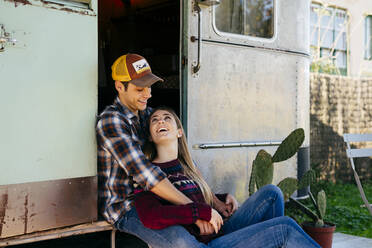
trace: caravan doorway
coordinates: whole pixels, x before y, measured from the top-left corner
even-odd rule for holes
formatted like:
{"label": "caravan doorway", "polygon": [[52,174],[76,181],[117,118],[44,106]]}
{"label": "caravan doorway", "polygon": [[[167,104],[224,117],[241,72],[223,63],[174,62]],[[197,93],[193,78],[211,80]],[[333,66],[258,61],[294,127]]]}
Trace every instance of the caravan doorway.
{"label": "caravan doorway", "polygon": [[164,79],[164,83],[155,83],[152,87],[152,97],[149,101],[148,106],[153,107],[161,105],[165,105],[174,109],[180,115],[180,75],[179,70],[180,58],[180,4],[178,1],[160,0],[156,1],[152,0],[135,1],[133,0],[107,0],[105,1],[99,1],[99,9],[98,14],[99,26],[99,65],[98,112],[100,113],[107,105],[111,104],[117,94],[111,76],[111,66],[116,58],[127,53],[134,53],[139,54],[145,57],[149,63],[154,74]]}

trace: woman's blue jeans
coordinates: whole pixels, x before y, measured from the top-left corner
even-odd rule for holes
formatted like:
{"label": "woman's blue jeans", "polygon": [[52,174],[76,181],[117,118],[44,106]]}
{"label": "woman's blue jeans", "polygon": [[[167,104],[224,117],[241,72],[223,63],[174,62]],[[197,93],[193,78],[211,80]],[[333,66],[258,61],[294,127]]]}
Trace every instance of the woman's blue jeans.
{"label": "woman's blue jeans", "polygon": [[273,185],[266,185],[259,190],[245,201],[242,205],[224,224],[222,228],[224,235],[211,241],[207,244],[200,243],[181,226],[173,226],[159,230],[150,229],[143,226],[134,208],[128,212],[120,219],[115,223],[116,229],[135,235],[147,243],[153,248],[167,248],[174,247],[178,248],[207,247],[219,248],[224,247],[279,248],[278,247],[308,248],[313,247],[321,247],[309,237],[291,218],[284,216],[284,208],[283,195],[279,188]]}

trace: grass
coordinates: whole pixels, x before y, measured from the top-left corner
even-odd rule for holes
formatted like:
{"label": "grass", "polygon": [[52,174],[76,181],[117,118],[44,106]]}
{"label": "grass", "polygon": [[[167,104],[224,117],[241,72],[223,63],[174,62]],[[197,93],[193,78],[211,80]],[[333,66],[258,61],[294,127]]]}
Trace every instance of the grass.
{"label": "grass", "polygon": [[[360,207],[363,203],[356,185],[351,183],[345,184],[335,184],[328,182],[322,182],[312,187],[312,192],[316,193],[323,188],[327,195],[327,207],[325,220],[336,224],[336,231],[348,234],[370,238],[372,238],[372,217],[366,208]],[[286,215],[293,217],[296,221],[300,223],[306,220],[311,220],[306,218],[302,212],[287,205],[286,208]],[[368,183],[364,183],[363,186],[366,196],[370,203],[372,203],[372,179]],[[304,203],[312,209],[313,209],[310,199],[302,200],[303,204]]]}

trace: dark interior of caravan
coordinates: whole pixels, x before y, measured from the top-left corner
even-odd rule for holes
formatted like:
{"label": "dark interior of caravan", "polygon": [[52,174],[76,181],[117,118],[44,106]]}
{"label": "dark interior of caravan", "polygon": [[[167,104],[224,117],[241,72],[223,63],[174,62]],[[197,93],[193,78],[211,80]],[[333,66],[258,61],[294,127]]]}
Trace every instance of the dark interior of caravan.
{"label": "dark interior of caravan", "polygon": [[111,65],[118,57],[127,53],[134,53],[139,54],[146,58],[149,63],[154,74],[164,79],[164,83],[155,83],[152,87],[152,97],[149,101],[149,106],[154,107],[161,105],[166,105],[172,107],[179,115],[180,109],[180,87],[179,62],[180,40],[180,2],[172,0],[107,0],[103,1],[99,1],[98,12],[99,65],[98,86],[98,112],[101,112],[105,106],[111,104],[116,96],[116,92],[111,75]]}

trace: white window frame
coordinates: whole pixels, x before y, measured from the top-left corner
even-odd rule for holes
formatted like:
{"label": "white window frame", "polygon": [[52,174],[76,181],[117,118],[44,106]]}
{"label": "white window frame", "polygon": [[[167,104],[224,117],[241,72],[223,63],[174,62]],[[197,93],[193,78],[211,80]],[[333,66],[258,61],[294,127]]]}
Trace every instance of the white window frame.
{"label": "white window frame", "polygon": [[216,25],[216,12],[215,10],[216,6],[213,7],[213,11],[212,21],[213,19],[212,25],[214,32],[218,35],[222,37],[234,39],[238,39],[256,41],[268,43],[272,43],[276,40],[277,36],[277,19],[278,15],[277,0],[273,0],[273,12],[274,16],[273,21],[273,36],[270,38],[252,36],[233,33],[225,32],[218,30],[217,26]]}
{"label": "white window frame", "polygon": [[75,7],[79,8],[90,9],[91,1],[92,0],[44,0],[47,2],[59,4],[62,4],[69,7]]}
{"label": "white window frame", "polygon": [[[310,18],[310,47],[312,50],[320,48],[320,58],[322,58],[322,50],[328,50],[332,51],[332,56],[337,56],[336,53],[343,53],[346,55],[345,62],[345,67],[341,67],[337,66],[337,57],[332,59],[335,66],[340,70],[345,70],[345,75],[349,74],[348,73],[348,58],[349,54],[348,41],[348,23],[344,24],[344,28],[337,28],[335,23],[338,12],[345,14],[346,22],[347,22],[349,17],[346,9],[335,6],[330,6],[324,7],[321,3],[315,2],[311,2],[311,8],[314,6],[318,6],[319,8],[328,10],[332,12],[331,19],[325,27],[323,24],[323,20],[320,20],[320,23],[313,24]],[[331,31],[333,34],[331,47],[326,46],[321,44],[313,45],[312,42],[313,35],[316,35],[312,32],[321,32],[320,42],[324,42],[325,34],[322,30],[326,32]],[[342,37],[336,37],[338,31],[345,34],[346,49],[341,49],[337,48],[337,44]],[[335,44],[336,40],[338,42]],[[320,18],[323,19],[324,17]]]}
{"label": "white window frame", "polygon": [[364,59],[367,60],[372,60],[372,14],[369,14],[365,16],[364,35],[365,35],[364,44]]}

